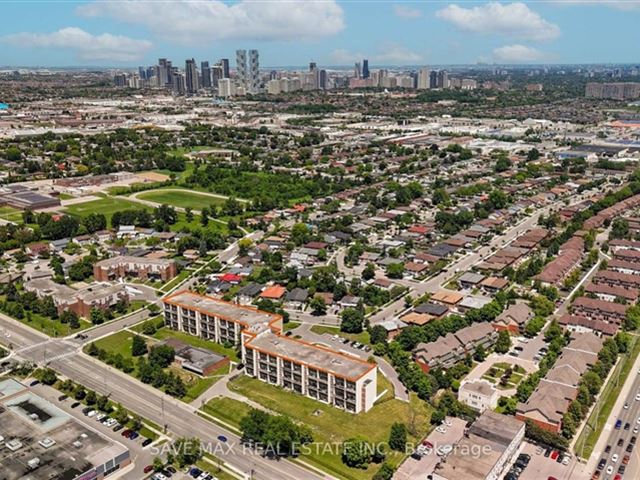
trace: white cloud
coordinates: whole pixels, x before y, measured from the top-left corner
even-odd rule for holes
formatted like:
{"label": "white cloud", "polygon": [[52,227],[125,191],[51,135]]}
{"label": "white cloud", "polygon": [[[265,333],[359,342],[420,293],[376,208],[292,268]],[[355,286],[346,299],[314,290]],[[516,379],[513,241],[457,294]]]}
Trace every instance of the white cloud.
{"label": "white cloud", "polygon": [[401,45],[394,43],[387,43],[378,48],[375,53],[370,55],[357,52],[351,52],[345,49],[336,49],[329,54],[330,61],[337,65],[346,65],[354,63],[368,57],[370,63],[375,63],[381,65],[401,65],[416,64],[422,61],[423,57],[419,54],[411,51]]}
{"label": "white cloud", "polygon": [[320,38],[336,34],[345,28],[343,9],[333,0],[317,0],[261,1],[241,0],[231,5],[218,0],[202,0],[198,1],[174,0],[160,2],[129,0],[123,1],[98,1],[77,7],[77,14],[89,17],[110,17],[116,20],[145,26],[158,35],[173,42],[192,45],[208,41],[235,39],[264,41],[277,40],[286,40],[295,41]]}
{"label": "white cloud", "polygon": [[491,2],[483,5],[467,8],[452,4],[436,12],[437,17],[453,24],[461,30],[481,34],[498,34],[513,37],[539,41],[555,39],[560,35],[560,28],[544,19],[537,13],[533,11],[524,3],[503,4],[495,2]]}
{"label": "white cloud", "polygon": [[499,47],[493,50],[493,58],[496,63],[534,63],[548,60],[548,55],[534,48],[518,44]]}
{"label": "white cloud", "polygon": [[16,47],[43,48],[53,48],[68,49],[74,51],[78,59],[82,61],[104,61],[129,62],[142,59],[152,46],[150,41],[133,39],[128,37],[109,34],[94,35],[75,27],[67,27],[51,33],[30,33],[26,32],[7,35],[0,37],[0,41]]}
{"label": "white cloud", "polygon": [[412,8],[408,6],[402,5],[394,5],[394,11],[395,15],[402,18],[413,19],[418,18],[422,16],[422,11],[418,9]]}

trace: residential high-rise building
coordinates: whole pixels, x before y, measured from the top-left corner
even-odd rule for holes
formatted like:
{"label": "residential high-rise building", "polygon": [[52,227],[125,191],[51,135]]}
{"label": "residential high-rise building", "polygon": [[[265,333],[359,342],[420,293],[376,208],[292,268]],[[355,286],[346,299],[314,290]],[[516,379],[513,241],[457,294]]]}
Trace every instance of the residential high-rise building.
{"label": "residential high-rise building", "polygon": [[138,68],[138,72],[139,78],[145,80],[147,79],[146,72],[145,68],[143,66],[139,66]]}
{"label": "residential high-rise building", "polygon": [[449,82],[448,73],[444,70],[442,70],[438,72],[437,79],[437,88],[441,88],[444,89],[449,88]]}
{"label": "residential high-rise building", "polygon": [[235,93],[235,88],[234,84],[230,78],[222,78],[218,80],[218,96],[225,98],[233,96]]}
{"label": "residential high-rise building", "polygon": [[169,61],[165,58],[159,58],[159,79],[158,83],[160,87],[171,86],[173,82],[172,79],[173,70],[172,66],[171,61]]}
{"label": "residential high-rise building", "polygon": [[311,84],[313,89],[317,89],[320,88],[320,72],[317,67],[317,64],[314,62],[310,62],[309,66],[309,70],[311,79]]}
{"label": "residential high-rise building", "polygon": [[176,73],[172,75],[173,77],[173,83],[172,85],[174,94],[182,95],[186,93],[186,82],[185,75],[181,73]]}
{"label": "residential high-rise building", "polygon": [[437,88],[438,80],[438,72],[434,70],[430,72],[430,88]]}
{"label": "residential high-rise building", "polygon": [[223,70],[223,66],[219,64],[215,64],[211,69],[211,84],[212,88],[218,88],[218,84],[221,79],[225,78],[224,75]]}
{"label": "residential high-rise building", "polygon": [[212,71],[208,61],[202,61],[201,64],[201,84],[202,88],[209,89],[212,87]]}
{"label": "residential high-rise building", "polygon": [[190,94],[196,93],[198,89],[198,73],[196,64],[194,58],[186,60],[185,66],[185,80],[186,92]]}
{"label": "residential high-rise building", "polygon": [[426,67],[422,67],[418,72],[417,83],[417,89],[429,89],[431,86],[431,74],[430,70]]}
{"label": "residential high-rise building", "polygon": [[236,50],[236,85],[239,86],[245,87],[247,79],[247,61],[246,50],[238,49],[240,50]]}
{"label": "residential high-rise building", "polygon": [[362,68],[362,78],[367,79],[370,77],[369,65],[368,64],[368,59],[363,59]]}
{"label": "residential high-rise building", "polygon": [[259,54],[258,50],[253,49],[248,52],[249,53],[247,74],[246,91],[253,94],[258,92],[260,87],[259,64]]}
{"label": "residential high-rise building", "polygon": [[360,62],[356,62],[354,68],[354,74],[355,78],[360,79],[362,75],[361,65]]}
{"label": "residential high-rise building", "polygon": [[328,88],[328,80],[327,71],[323,69],[321,69],[319,75],[319,88],[325,90]]}
{"label": "residential high-rise building", "polygon": [[220,60],[220,64],[222,69],[222,77],[220,78],[230,78],[229,61],[229,59],[224,58]]}

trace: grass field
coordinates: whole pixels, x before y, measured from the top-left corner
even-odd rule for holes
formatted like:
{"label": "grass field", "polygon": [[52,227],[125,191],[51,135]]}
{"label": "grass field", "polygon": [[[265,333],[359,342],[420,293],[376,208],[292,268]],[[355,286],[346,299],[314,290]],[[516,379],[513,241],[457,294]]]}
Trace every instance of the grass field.
{"label": "grass field", "polygon": [[17,223],[22,223],[22,212],[19,210],[9,206],[2,206],[0,209],[0,218],[9,221]]}
{"label": "grass field", "polygon": [[314,325],[311,327],[311,331],[321,335],[327,333],[331,335],[337,335],[341,337],[349,339],[351,341],[356,341],[362,344],[369,345],[370,343],[370,338],[369,334],[366,330],[358,334],[353,334],[342,332],[340,331],[339,327],[335,327],[318,325]]}
{"label": "grass field", "polygon": [[[243,375],[229,383],[230,389],[262,405],[267,409],[286,415],[295,421],[303,423],[312,429],[315,442],[342,442],[360,434],[372,442],[387,442],[391,425],[395,422],[404,422],[410,431],[409,440],[418,441],[428,431],[431,411],[428,405],[412,394],[411,403],[406,403],[386,396],[368,412],[355,415],[306,397],[289,392]],[[301,459],[339,478],[350,480],[370,480],[379,466],[373,464],[366,470],[349,468],[343,464],[338,452],[315,451],[308,455],[302,455]],[[209,402],[202,410],[238,428],[241,419],[250,410],[249,406],[236,400],[225,398],[218,398]],[[387,461],[396,467],[405,458],[403,454],[387,450]]]}
{"label": "grass field", "polygon": [[633,347],[629,356],[625,356],[618,364],[612,374],[609,381],[604,387],[597,402],[592,411],[574,446],[574,451],[576,455],[586,459],[590,457],[597,442],[602,432],[608,418],[620,394],[621,389],[629,375],[638,355],[640,354],[640,342],[637,336],[633,336],[634,340]]}
{"label": "grass field", "polygon": [[155,339],[162,340],[169,338],[175,338],[192,346],[207,349],[219,354],[227,356],[231,361],[238,361],[238,356],[234,349],[225,347],[217,343],[199,338],[195,336],[173,330],[166,327],[163,327],[156,332],[153,336]]}
{"label": "grass field", "polygon": [[66,208],[66,212],[72,215],[80,217],[85,217],[92,213],[100,213],[106,216],[108,225],[111,226],[111,217],[116,211],[131,210],[146,210],[151,211],[153,208],[118,197],[105,197],[98,200],[93,200],[88,202],[71,205]]}
{"label": "grass field", "polygon": [[162,204],[172,205],[176,207],[185,208],[190,207],[194,210],[200,210],[205,207],[209,207],[213,205],[219,206],[225,203],[225,198],[219,198],[203,194],[188,190],[168,189],[158,189],[144,192],[137,195],[137,198]]}

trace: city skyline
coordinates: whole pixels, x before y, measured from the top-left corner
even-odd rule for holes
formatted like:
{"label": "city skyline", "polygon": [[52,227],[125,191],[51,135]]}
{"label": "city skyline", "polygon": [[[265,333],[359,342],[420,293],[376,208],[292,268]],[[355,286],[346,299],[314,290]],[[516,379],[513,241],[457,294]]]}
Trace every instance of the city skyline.
{"label": "city skyline", "polygon": [[159,3],[134,1],[120,2],[50,2],[45,0],[36,3],[6,2],[0,6],[4,18],[12,18],[0,37],[0,43],[6,47],[0,57],[0,65],[31,66],[134,66],[151,63],[159,57],[208,59],[233,58],[237,49],[259,48],[262,68],[307,65],[310,61],[327,66],[349,66],[366,58],[374,66],[441,65],[485,63],[510,64],[634,63],[637,59],[634,47],[640,40],[636,26],[640,15],[640,1],[594,2],[569,1],[529,2],[443,2],[433,3],[401,2],[397,3],[328,1],[320,2],[254,2],[245,0],[232,4],[214,0],[202,2],[176,1]]}

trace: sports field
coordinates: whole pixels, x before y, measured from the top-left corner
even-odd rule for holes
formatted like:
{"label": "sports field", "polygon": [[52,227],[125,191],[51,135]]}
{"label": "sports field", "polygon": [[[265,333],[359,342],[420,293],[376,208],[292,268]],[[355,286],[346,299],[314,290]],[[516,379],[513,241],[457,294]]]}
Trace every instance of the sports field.
{"label": "sports field", "polygon": [[150,207],[124,199],[116,197],[106,197],[98,200],[93,200],[88,202],[71,205],[66,208],[66,212],[74,216],[85,217],[92,213],[99,213],[104,214],[107,219],[108,224],[110,225],[111,217],[116,211],[131,210],[140,210],[145,209],[151,211]]}
{"label": "sports field", "polygon": [[172,189],[159,189],[140,193],[136,197],[140,199],[163,204],[171,205],[176,207],[185,208],[189,207],[198,211],[205,207],[209,207],[213,205],[218,206],[222,205],[226,199],[212,196],[188,190]]}

